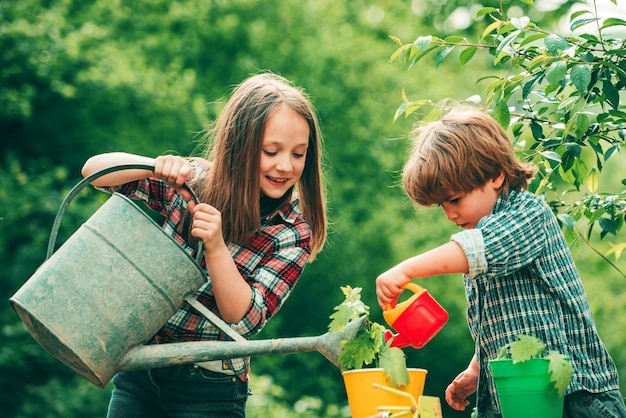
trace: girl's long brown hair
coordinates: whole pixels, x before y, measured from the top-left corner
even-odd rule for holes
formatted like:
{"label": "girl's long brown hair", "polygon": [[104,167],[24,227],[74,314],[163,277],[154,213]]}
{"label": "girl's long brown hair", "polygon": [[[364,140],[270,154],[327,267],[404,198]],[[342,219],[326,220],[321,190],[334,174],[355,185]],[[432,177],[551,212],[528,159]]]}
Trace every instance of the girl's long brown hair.
{"label": "girl's long brown hair", "polygon": [[[268,115],[281,104],[285,104],[304,117],[309,126],[309,141],[303,174],[295,187],[300,203],[300,209],[312,232],[312,251],[310,259],[312,261],[325,243],[327,226],[326,205],[321,161],[322,155],[322,138],[316,114],[305,93],[282,77],[271,73],[263,73],[252,76],[236,87],[230,99],[212,127],[205,132],[205,139],[210,144],[204,157],[212,163],[207,179],[198,191],[199,199],[212,205],[221,211],[224,241],[229,242],[248,243],[255,232],[261,229],[260,157],[264,128]],[[276,206],[288,201],[294,192],[292,188]]]}

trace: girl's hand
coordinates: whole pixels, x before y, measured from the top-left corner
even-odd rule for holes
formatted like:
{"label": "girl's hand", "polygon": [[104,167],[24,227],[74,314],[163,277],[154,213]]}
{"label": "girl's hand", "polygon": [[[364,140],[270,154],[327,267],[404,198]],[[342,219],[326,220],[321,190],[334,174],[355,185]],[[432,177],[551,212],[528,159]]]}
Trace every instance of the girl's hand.
{"label": "girl's hand", "polygon": [[214,207],[205,203],[199,203],[192,209],[193,217],[191,235],[203,241],[205,257],[210,255],[221,247],[225,247],[222,231],[222,224],[221,213]]}
{"label": "girl's hand", "polygon": [[170,155],[158,156],[154,161],[154,167],[155,165],[154,173],[155,177],[160,179],[167,183],[170,186],[179,190],[187,180],[189,175],[192,173],[192,167],[190,162],[183,157]]}
{"label": "girl's hand", "polygon": [[385,310],[387,305],[395,306],[397,299],[404,290],[403,286],[410,281],[410,277],[403,273],[399,266],[397,266],[378,276],[376,280],[376,291],[378,302],[382,310]]}
{"label": "girl's hand", "polygon": [[476,392],[478,383],[478,373],[470,367],[467,369],[460,373],[448,387],[445,392],[445,400],[452,408],[459,411],[463,411],[470,402],[465,398]]}

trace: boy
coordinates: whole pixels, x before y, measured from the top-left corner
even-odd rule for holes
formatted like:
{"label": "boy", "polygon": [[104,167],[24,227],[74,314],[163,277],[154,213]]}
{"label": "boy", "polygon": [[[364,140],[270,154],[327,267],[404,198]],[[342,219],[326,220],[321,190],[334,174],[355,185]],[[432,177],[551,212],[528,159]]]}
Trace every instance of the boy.
{"label": "boy", "polygon": [[410,198],[421,206],[440,205],[448,219],[465,230],[452,235],[450,242],[404,261],[376,278],[377,300],[383,309],[389,303],[393,305],[403,290],[402,286],[412,279],[444,274],[463,273],[468,309],[468,324],[475,343],[475,353],[467,369],[460,373],[446,389],[445,399],[452,408],[463,411],[468,404],[466,397],[476,392],[478,416],[483,417],[500,417],[500,410],[488,361],[497,357],[497,349],[514,340],[518,334],[533,335],[545,342],[549,350],[557,350],[570,358],[574,371],[565,399],[564,417],[626,417],[626,409],[620,393],[616,367],[599,337],[585,292],[565,239],[553,213],[543,200],[525,190],[536,169],[531,165],[518,161],[506,133],[493,118],[474,108],[460,107],[420,130],[403,172],[404,189]]}

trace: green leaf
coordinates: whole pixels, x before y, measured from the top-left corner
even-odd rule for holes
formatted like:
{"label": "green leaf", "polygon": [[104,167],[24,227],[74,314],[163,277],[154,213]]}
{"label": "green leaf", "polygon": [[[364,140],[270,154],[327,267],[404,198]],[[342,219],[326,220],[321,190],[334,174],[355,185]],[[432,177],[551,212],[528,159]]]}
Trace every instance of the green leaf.
{"label": "green leaf", "polygon": [[538,139],[543,139],[544,137],[543,130],[542,126],[538,123],[534,121],[532,122],[531,122],[529,127],[530,127],[533,138]]}
{"label": "green leaf", "polygon": [[546,357],[549,361],[548,370],[550,374],[550,380],[554,385],[557,390],[559,397],[563,396],[571,380],[573,373],[573,367],[567,357],[555,351],[550,350]]}
{"label": "green leaf", "polygon": [[585,184],[591,193],[595,193],[597,190],[599,183],[599,175],[598,170],[594,167],[592,167],[586,179]]}
{"label": "green leaf", "polygon": [[511,24],[521,31],[525,29],[528,25],[530,23],[530,19],[526,16],[522,16],[521,18],[515,18],[515,17],[510,19]]}
{"label": "green leaf", "polygon": [[374,322],[370,322],[368,331],[373,348],[375,352],[379,352],[385,345],[383,334],[386,328],[380,324]]}
{"label": "green leaf", "polygon": [[546,346],[543,342],[534,336],[518,335],[518,340],[510,343],[509,346],[509,352],[514,363],[523,362],[533,358],[539,357],[545,350]]}
{"label": "green leaf", "polygon": [[606,235],[608,233],[615,235],[617,234],[617,230],[616,225],[614,221],[608,218],[603,217],[598,220],[598,221],[603,233],[605,233],[602,235]]}
{"label": "green leaf", "polygon": [[545,158],[549,160],[555,161],[559,163],[563,162],[561,157],[558,153],[551,151],[543,151],[539,153]]}
{"label": "green leaf", "polygon": [[574,120],[575,121],[574,130],[577,139],[581,138],[587,133],[590,124],[588,116],[584,113],[578,113]]}
{"label": "green leaf", "polygon": [[520,48],[526,45],[541,39],[545,38],[547,35],[544,33],[536,33],[526,37],[519,45]]}
{"label": "green leaf", "polygon": [[466,48],[460,53],[459,58],[459,62],[461,66],[465,65],[468,62],[473,58],[478,49],[477,47],[471,46]]}
{"label": "green leaf", "polygon": [[619,243],[621,244],[614,245],[607,251],[606,255],[608,256],[614,253],[615,255],[616,260],[618,260],[626,249],[626,243]]}
{"label": "green leaf", "polygon": [[546,78],[551,85],[556,85],[560,83],[564,79],[567,72],[567,64],[563,61],[557,61],[550,65],[550,66],[546,72]]}
{"label": "green leaf", "polygon": [[570,30],[573,31],[578,28],[590,23],[598,21],[598,19],[596,18],[584,18],[586,19],[581,19],[574,21],[570,24]]}
{"label": "green leaf", "polygon": [[603,23],[601,29],[603,29],[614,26],[626,26],[626,21],[623,20],[618,18],[607,18]]}
{"label": "green leaf", "polygon": [[496,55],[496,62],[500,61],[504,55],[510,55],[509,47],[512,42],[521,32],[520,30],[515,30],[508,35],[501,41],[496,50],[495,57]]}
{"label": "green leaf", "polygon": [[574,12],[570,17],[570,22],[577,18],[577,17],[581,16],[585,14],[590,14],[592,13],[588,10],[579,10],[581,11]]}
{"label": "green leaf", "polygon": [[397,347],[390,347],[389,345],[385,344],[381,349],[379,356],[380,365],[384,370],[387,377],[391,379],[392,386],[407,386],[409,382],[409,376],[406,364],[406,358],[403,351]]}
{"label": "green leaf", "polygon": [[522,0],[522,3],[526,4],[532,7],[534,7],[534,0]]}
{"label": "green leaf", "polygon": [[459,44],[459,43],[467,41],[464,37],[456,35],[452,35],[447,37],[443,40],[446,42],[449,43]]}
{"label": "green leaf", "polygon": [[348,323],[362,315],[367,315],[369,312],[369,307],[361,301],[361,293],[362,289],[359,287],[352,288],[351,286],[348,285],[340,288],[345,295],[345,300],[334,308],[335,312],[328,317],[332,320],[328,327],[329,331],[332,332],[342,331]]}
{"label": "green leaf", "polygon": [[407,101],[403,103],[399,106],[394,115],[393,121],[396,121],[400,116],[404,114],[405,118],[409,116],[414,112],[426,105],[430,105],[431,103],[429,100],[424,99],[416,101]]}
{"label": "green leaf", "polygon": [[579,158],[574,159],[573,164],[571,170],[575,178],[575,182],[574,184],[578,190],[580,186],[584,183],[586,177],[589,170],[587,165],[584,160],[578,157]]}
{"label": "green leaf", "polygon": [[400,39],[397,37],[390,35],[390,38],[397,44],[401,46],[403,45]]}
{"label": "green leaf", "polygon": [[428,35],[429,36],[422,36],[418,37],[414,43],[415,47],[421,52],[425,51],[432,40],[432,36]]}
{"label": "green leaf", "polygon": [[569,45],[563,36],[556,34],[551,34],[544,39],[544,43],[547,49],[554,55],[558,55],[560,51],[563,51],[567,49]]}
{"label": "green leaf", "polygon": [[619,90],[609,81],[611,80],[605,80],[603,83],[603,95],[613,108],[619,108],[619,104],[620,98]]}
{"label": "green leaf", "polygon": [[510,112],[507,103],[503,100],[499,100],[494,107],[492,115],[495,120],[500,124],[500,126],[506,130],[508,128],[510,121]]}
{"label": "green leaf", "polygon": [[503,21],[498,20],[487,26],[487,27],[482,33],[480,38],[478,39],[483,39],[485,38],[491,33],[500,29],[504,23]]}
{"label": "green leaf", "polygon": [[483,7],[476,13],[476,17],[480,17],[490,13],[499,12],[499,9],[492,7]]}
{"label": "green leaf", "polygon": [[376,356],[369,332],[363,330],[359,330],[354,338],[342,342],[342,350],[338,360],[342,370],[349,370],[361,368],[365,365],[370,365]]}
{"label": "green leaf", "polygon": [[588,87],[591,80],[591,70],[588,65],[583,64],[579,64],[571,67],[570,74],[571,80],[576,87],[580,95],[582,96]]}
{"label": "green leaf", "polygon": [[436,54],[435,61],[435,65],[437,68],[440,64],[456,46],[457,45],[448,45],[444,47]]}

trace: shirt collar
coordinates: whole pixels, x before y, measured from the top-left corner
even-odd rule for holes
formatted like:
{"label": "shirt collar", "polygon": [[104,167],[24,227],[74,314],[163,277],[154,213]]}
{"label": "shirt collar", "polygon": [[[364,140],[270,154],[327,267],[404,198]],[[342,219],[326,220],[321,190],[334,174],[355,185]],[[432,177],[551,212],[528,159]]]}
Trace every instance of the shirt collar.
{"label": "shirt collar", "polygon": [[491,213],[494,214],[499,212],[511,201],[515,198],[515,195],[519,192],[513,191],[515,190],[511,190],[508,192],[500,195],[496,201]]}
{"label": "shirt collar", "polygon": [[263,223],[268,222],[274,219],[278,216],[282,218],[283,221],[292,224],[296,223],[297,219],[301,215],[299,207],[299,198],[295,198],[285,204],[272,215]]}

